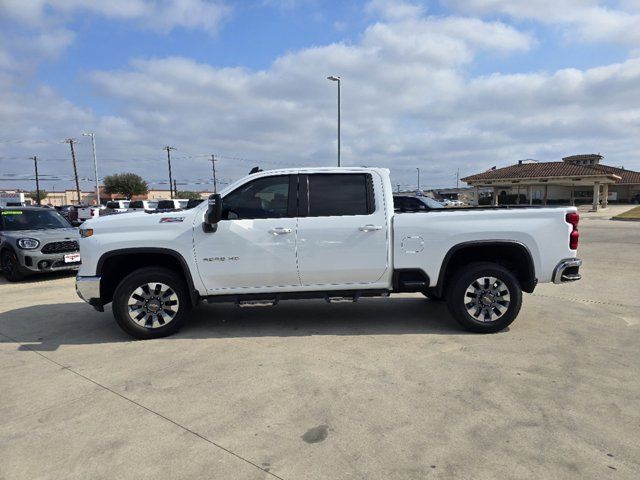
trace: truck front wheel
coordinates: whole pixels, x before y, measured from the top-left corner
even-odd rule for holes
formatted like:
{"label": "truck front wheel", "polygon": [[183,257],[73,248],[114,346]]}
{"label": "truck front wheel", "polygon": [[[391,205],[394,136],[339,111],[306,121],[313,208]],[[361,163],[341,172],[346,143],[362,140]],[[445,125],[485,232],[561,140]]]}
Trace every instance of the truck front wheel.
{"label": "truck front wheel", "polygon": [[456,273],[450,281],[446,297],[448,309],[457,322],[467,330],[479,333],[492,333],[504,329],[514,321],[520,311],[522,300],[522,292],[518,281],[509,270],[497,264],[486,262],[469,264]]}
{"label": "truck front wheel", "polygon": [[164,337],[177,332],[183,323],[190,304],[185,285],[181,278],[174,272],[165,268],[148,267],[134,271],[123,279],[115,290],[113,298],[113,314],[118,324],[125,332],[139,339],[147,339]]}

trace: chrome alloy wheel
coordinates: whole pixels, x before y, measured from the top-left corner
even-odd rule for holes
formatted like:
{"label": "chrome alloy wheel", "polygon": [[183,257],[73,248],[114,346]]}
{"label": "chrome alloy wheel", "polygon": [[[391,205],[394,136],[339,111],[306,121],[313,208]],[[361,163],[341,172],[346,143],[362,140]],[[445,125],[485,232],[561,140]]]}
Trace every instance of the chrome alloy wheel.
{"label": "chrome alloy wheel", "polygon": [[128,299],[128,313],[130,318],[139,325],[146,328],[158,328],[166,325],[174,319],[179,309],[179,303],[178,296],[172,288],[162,283],[152,282],[154,283],[147,283],[135,289]]}
{"label": "chrome alloy wheel", "polygon": [[495,277],[488,276],[479,278],[472,282],[466,290],[464,299],[467,312],[475,319],[484,322],[492,322],[497,320],[503,316],[508,310],[510,302],[510,293],[505,283]]}

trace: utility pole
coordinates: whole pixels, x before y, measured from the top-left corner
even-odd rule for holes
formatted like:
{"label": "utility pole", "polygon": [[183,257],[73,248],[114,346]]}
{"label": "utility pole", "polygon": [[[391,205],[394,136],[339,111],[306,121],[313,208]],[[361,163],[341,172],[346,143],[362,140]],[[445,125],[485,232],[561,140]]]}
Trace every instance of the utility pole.
{"label": "utility pole", "polygon": [[70,138],[66,140],[65,139],[65,143],[69,143],[70,145],[74,174],[78,204],[82,203],[81,202],[80,191],[77,171],[77,167],[76,163],[74,147],[75,139]]}
{"label": "utility pole", "polygon": [[213,185],[214,189],[213,193],[217,193],[217,188],[216,173],[215,164],[216,160],[214,154],[212,154],[211,157],[212,166],[213,180]]}
{"label": "utility pole", "polygon": [[173,200],[174,196],[172,188],[173,183],[172,176],[170,151],[175,149],[176,148],[169,146],[165,146],[164,148],[167,152],[168,165],[169,175],[169,180],[170,198]]}
{"label": "utility pole", "polygon": [[34,155],[33,157],[29,157],[34,161],[35,171],[36,191],[37,198],[36,200],[38,205],[41,205],[40,193],[39,184],[38,167],[37,160],[37,156]]}
{"label": "utility pole", "polygon": [[417,190],[420,191],[420,168],[418,167],[416,167],[417,173]]}
{"label": "utility pole", "polygon": [[400,193],[400,184],[397,184],[397,193]]}
{"label": "utility pole", "polygon": [[[173,182],[173,186],[174,196],[177,196],[177,182],[175,179]],[[173,196],[172,197],[173,199]]]}
{"label": "utility pole", "polygon": [[456,190],[458,190],[459,186],[459,168],[457,169],[456,178]]}

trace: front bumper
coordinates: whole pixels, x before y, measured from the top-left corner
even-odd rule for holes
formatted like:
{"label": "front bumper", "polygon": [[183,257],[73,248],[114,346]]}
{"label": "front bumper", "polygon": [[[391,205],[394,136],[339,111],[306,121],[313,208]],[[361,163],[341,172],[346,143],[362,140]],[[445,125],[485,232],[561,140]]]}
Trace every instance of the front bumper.
{"label": "front bumper", "polygon": [[568,258],[560,261],[554,270],[552,280],[556,284],[571,282],[576,281],[581,279],[581,274],[579,273],[579,269],[582,264],[582,260],[577,258]]}
{"label": "front bumper", "polygon": [[76,251],[61,253],[43,253],[37,250],[21,250],[17,252],[21,270],[29,274],[44,272],[66,271],[71,270],[78,270],[81,262],[65,263],[64,256],[68,254],[78,254],[80,251]]}
{"label": "front bumper", "polygon": [[101,276],[76,276],[76,293],[80,298],[92,306],[98,311],[104,311],[104,307],[101,300],[100,293],[100,286]]}

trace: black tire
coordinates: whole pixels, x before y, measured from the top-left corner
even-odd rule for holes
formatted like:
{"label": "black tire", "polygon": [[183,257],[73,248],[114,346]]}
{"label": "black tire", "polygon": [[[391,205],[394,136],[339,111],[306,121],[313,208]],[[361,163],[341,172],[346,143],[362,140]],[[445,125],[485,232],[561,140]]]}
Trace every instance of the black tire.
{"label": "black tire", "polygon": [[[456,272],[448,284],[446,299],[448,309],[456,321],[466,330],[478,333],[493,333],[504,329],[514,321],[520,310],[522,302],[522,292],[518,281],[511,271],[495,263],[483,262],[470,264]],[[492,283],[488,280],[492,277],[498,281]],[[482,282],[475,282],[481,278]]]}
{"label": "black tire", "polygon": [[17,282],[24,279],[25,275],[20,271],[20,266],[17,257],[13,251],[6,249],[1,252],[0,258],[0,263],[5,277],[8,281],[13,282]]}
{"label": "black tire", "polygon": [[421,292],[421,293],[430,300],[434,302],[444,301],[443,300],[445,299],[443,297],[437,294],[433,291],[430,290]]}
{"label": "black tire", "polygon": [[[180,275],[170,270],[158,267],[146,267],[133,272],[124,278],[117,287],[113,296],[113,313],[117,323],[126,333],[138,339],[151,339],[165,337],[177,332],[185,321],[187,313],[191,307],[190,299],[187,293],[187,288]],[[150,312],[147,307],[138,307],[140,309],[132,314],[139,312],[144,315],[138,322],[146,323],[146,326],[138,323],[130,316],[129,301],[131,297],[132,299],[135,291],[138,289],[144,289],[147,284],[163,285],[170,289],[155,294],[155,290],[146,289],[151,291],[149,295],[151,298],[141,301],[135,299],[142,306],[146,301],[147,306],[162,309],[162,311],[158,310],[163,318],[161,320],[160,316]],[[173,295],[167,297],[169,300],[161,299],[165,292],[173,292],[177,298],[177,303],[169,304],[176,301],[172,299]],[[165,314],[161,312],[175,312],[169,321],[164,320]],[[167,306],[158,307],[158,302],[163,301],[167,303],[159,303]],[[156,304],[149,306],[149,302],[156,302]],[[151,321],[147,319],[156,317]],[[143,298],[137,295],[138,298]]]}

